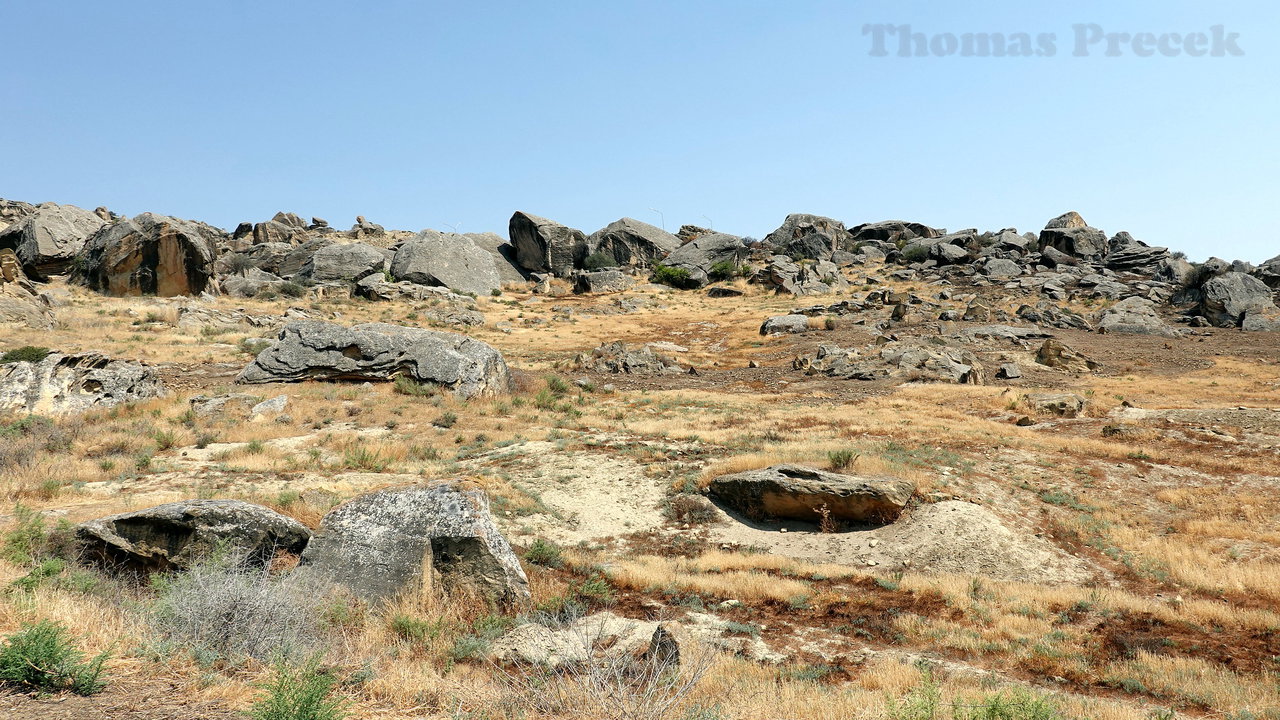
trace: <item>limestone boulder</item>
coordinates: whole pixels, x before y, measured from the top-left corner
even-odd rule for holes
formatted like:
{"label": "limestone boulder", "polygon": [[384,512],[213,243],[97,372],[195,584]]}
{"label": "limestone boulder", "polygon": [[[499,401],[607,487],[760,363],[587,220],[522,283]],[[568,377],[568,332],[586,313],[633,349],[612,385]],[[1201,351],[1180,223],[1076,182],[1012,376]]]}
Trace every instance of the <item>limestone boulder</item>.
{"label": "limestone boulder", "polygon": [[381,490],[360,496],[327,513],[301,558],[299,570],[322,580],[339,584],[358,596],[377,603],[390,602],[400,596],[434,592],[472,591],[508,608],[526,605],[530,598],[529,584],[518,559],[492,519],[486,494],[477,490],[466,490],[453,483],[443,482]]}
{"label": "limestone boulder", "polygon": [[295,382],[305,380],[390,380],[399,375],[434,384],[465,398],[506,393],[512,388],[511,374],[501,354],[486,343],[458,334],[380,323],[359,324],[348,327],[323,321],[303,320],[289,323],[282,328],[275,342],[263,350],[238,378],[241,383]]}
{"label": "limestone boulder", "polygon": [[77,526],[75,533],[83,554],[89,559],[112,570],[163,572],[188,569],[217,553],[229,553],[232,558],[249,565],[263,566],[279,552],[301,554],[311,537],[311,531],[296,520],[262,506],[235,500],[188,500],[93,520]]}

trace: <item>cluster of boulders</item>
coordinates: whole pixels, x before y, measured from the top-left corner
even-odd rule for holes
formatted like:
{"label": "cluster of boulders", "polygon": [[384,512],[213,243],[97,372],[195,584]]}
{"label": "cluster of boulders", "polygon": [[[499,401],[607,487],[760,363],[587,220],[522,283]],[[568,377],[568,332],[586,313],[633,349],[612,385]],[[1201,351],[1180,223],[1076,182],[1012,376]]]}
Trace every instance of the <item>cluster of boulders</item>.
{"label": "cluster of boulders", "polygon": [[[1124,231],[1110,236],[1073,211],[1053,219],[1038,233],[942,229],[896,219],[853,226],[819,215],[792,214],[762,241],[687,225],[674,234],[632,218],[622,218],[591,234],[527,212],[513,213],[505,239],[493,233],[392,232],[359,216],[350,231],[338,231],[323,220],[282,212],[265,222],[240,224],[231,234],[202,223],[148,213],[132,218],[51,203],[37,205],[0,200],[0,249],[12,249],[25,275],[37,282],[61,273],[110,295],[194,295],[221,292],[241,296],[298,291],[307,286],[318,297],[352,294],[374,300],[424,298],[421,288],[447,288],[458,305],[462,298],[496,294],[506,284],[532,282],[533,289],[551,290],[551,278],[567,278],[577,293],[621,292],[642,278],[684,289],[707,288],[710,296],[740,295],[735,280],[793,296],[844,294],[850,287],[846,272],[861,265],[888,263],[891,279],[945,285],[995,286],[1043,298],[1017,311],[1024,320],[1061,327],[1092,327],[1062,305],[1076,300],[1126,301],[1133,298],[1182,306],[1184,323],[1259,330],[1280,329],[1274,292],[1280,285],[1280,256],[1259,265],[1213,259],[1197,266],[1165,248],[1147,245]],[[1133,302],[1104,325],[1106,331],[1165,335],[1173,332]],[[940,319],[991,320],[980,307]]]}
{"label": "cluster of boulders", "polygon": [[374,603],[389,603],[402,596],[442,591],[466,591],[507,607],[523,607],[530,599],[528,580],[512,548],[495,525],[485,494],[454,481],[383,489],[357,497],[327,513],[314,533],[296,520],[259,505],[233,500],[188,500],[93,520],[77,526],[75,535],[83,558],[117,573],[185,572],[217,555],[250,567],[262,567],[282,552],[300,558],[294,573],[313,581],[344,588],[353,595]]}

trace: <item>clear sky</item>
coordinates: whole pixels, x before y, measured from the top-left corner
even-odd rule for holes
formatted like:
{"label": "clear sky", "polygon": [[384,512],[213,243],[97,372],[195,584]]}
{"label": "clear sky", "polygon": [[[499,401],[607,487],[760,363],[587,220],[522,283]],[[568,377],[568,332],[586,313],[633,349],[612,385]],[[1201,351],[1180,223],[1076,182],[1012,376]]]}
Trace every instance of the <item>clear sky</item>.
{"label": "clear sky", "polygon": [[[1258,261],[1280,254],[1280,236],[1271,220],[1280,200],[1280,5],[1272,1],[1210,2],[785,2],[731,1],[385,2],[254,0],[133,2],[0,0],[4,31],[0,46],[0,197],[107,207],[126,214],[154,211],[229,227],[289,210],[347,228],[359,213],[389,228],[505,232],[511,212],[526,209],[590,232],[624,215],[675,228],[686,222],[761,238],[793,211],[829,215],[847,223],[903,218],[949,228],[1038,230],[1050,217],[1075,209],[1096,227],[1185,251],[1195,260],[1212,255]],[[1109,58],[1103,40],[1077,58],[1075,24],[1095,24],[1099,32],[1191,35],[1223,24],[1225,56],[1137,56],[1131,43]],[[948,56],[946,33],[1054,34],[1054,55],[1033,57]],[[898,57],[897,37],[887,37],[887,56],[873,57],[873,24],[910,24],[929,44],[929,56]],[[1243,56],[1231,56],[1224,39],[1232,32]]]}

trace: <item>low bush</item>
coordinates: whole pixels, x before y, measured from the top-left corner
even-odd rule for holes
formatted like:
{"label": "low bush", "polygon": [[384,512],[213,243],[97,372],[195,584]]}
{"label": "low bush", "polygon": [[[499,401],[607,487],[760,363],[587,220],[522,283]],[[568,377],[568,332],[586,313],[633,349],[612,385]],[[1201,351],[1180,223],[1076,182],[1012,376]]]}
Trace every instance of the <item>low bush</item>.
{"label": "low bush", "polygon": [[525,552],[524,559],[531,563],[547,567],[557,568],[563,565],[562,549],[554,543],[538,537]]}
{"label": "low bush", "polygon": [[219,559],[197,566],[182,574],[154,579],[158,595],[150,614],[151,623],[163,638],[191,651],[194,656],[208,663],[223,662],[235,664],[248,657],[263,661],[275,659],[295,660],[312,655],[324,647],[322,594],[298,580],[274,577],[261,570],[242,568],[231,559]]}
{"label": "low bush", "polygon": [[52,352],[48,348],[33,346],[25,346],[4,352],[0,357],[0,364],[8,364],[18,362],[39,362],[47,357]]}
{"label": "low bush", "polygon": [[675,268],[659,264],[655,264],[651,278],[654,283],[667,285],[679,289],[692,289],[697,287],[698,283],[692,279],[690,272],[684,268]]}
{"label": "low bush", "polygon": [[91,695],[105,688],[106,682],[102,679],[103,669],[108,653],[104,652],[87,660],[75,644],[68,630],[59,623],[44,620],[32,625],[26,625],[16,633],[7,637],[0,651],[0,682],[33,688],[44,691],[68,691],[82,695]]}
{"label": "low bush", "polygon": [[614,256],[610,253],[601,251],[592,254],[586,257],[583,267],[587,270],[592,271],[617,267],[618,263]]}
{"label": "low bush", "polygon": [[333,695],[340,680],[333,672],[321,668],[318,657],[313,657],[301,665],[294,666],[282,661],[276,664],[271,679],[262,685],[263,694],[254,704],[248,715],[255,720],[341,720],[347,717],[347,701]]}

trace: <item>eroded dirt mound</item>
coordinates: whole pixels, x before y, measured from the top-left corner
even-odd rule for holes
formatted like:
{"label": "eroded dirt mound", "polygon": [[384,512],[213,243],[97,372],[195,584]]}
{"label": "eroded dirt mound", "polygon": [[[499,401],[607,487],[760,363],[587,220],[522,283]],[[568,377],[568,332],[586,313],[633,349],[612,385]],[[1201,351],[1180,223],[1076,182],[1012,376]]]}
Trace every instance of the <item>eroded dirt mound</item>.
{"label": "eroded dirt mound", "polygon": [[913,569],[920,571],[977,574],[999,579],[1047,583],[1084,583],[1095,574],[1083,560],[1069,555],[1035,535],[1011,529],[989,510],[980,505],[958,501],[947,501],[922,506],[905,519],[878,531],[882,542],[878,547],[891,565],[902,566],[907,560]]}

